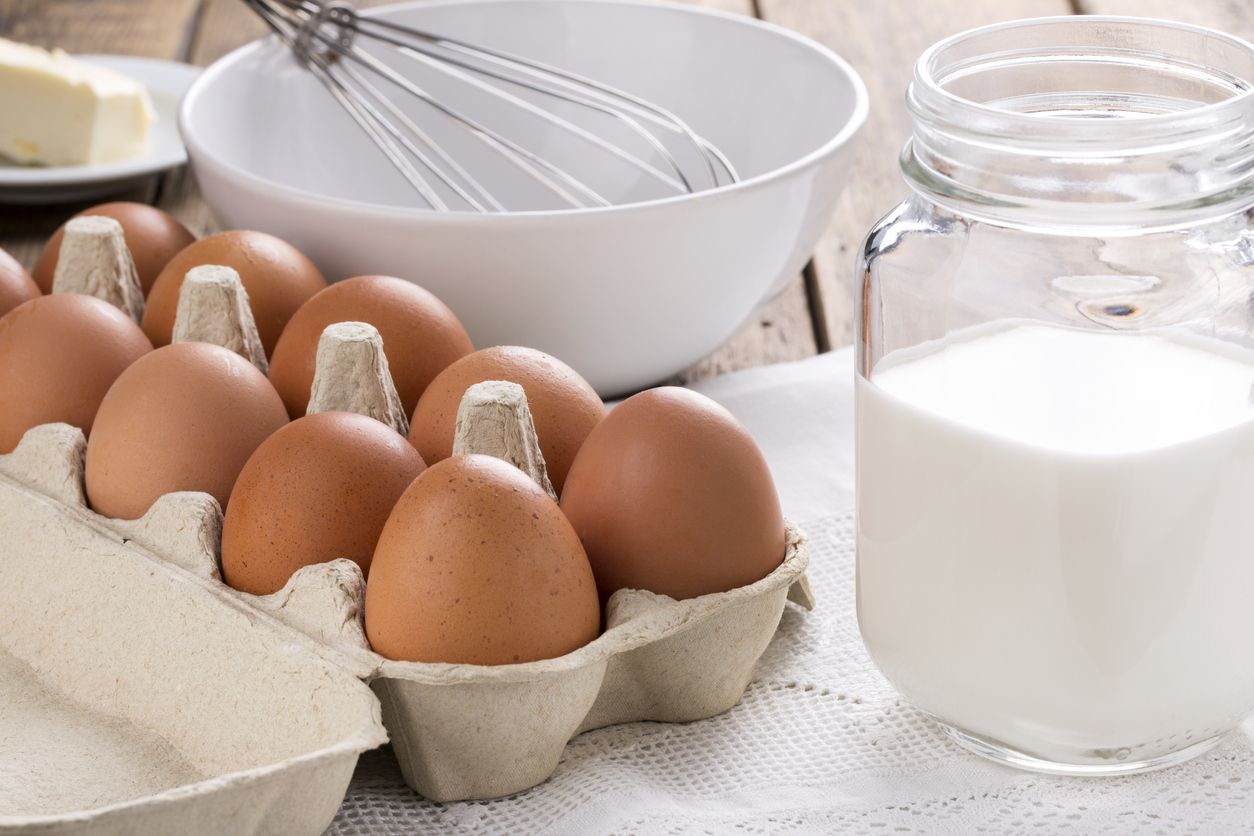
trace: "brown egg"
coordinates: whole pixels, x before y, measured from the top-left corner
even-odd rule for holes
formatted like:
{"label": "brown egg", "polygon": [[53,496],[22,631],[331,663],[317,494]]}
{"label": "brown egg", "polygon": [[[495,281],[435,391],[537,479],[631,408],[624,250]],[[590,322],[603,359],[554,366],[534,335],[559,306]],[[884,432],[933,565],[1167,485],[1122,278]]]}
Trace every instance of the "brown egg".
{"label": "brown egg", "polygon": [[365,608],[366,630],[373,649],[394,660],[492,665],[526,662],[564,655],[592,641],[599,633],[600,611],[594,580],[578,538],[556,504],[534,482],[515,467],[496,458],[475,455],[452,458],[430,467],[404,492],[387,521],[375,551],[367,584]]}
{"label": "brown egg", "polygon": [[281,400],[266,378],[251,363],[227,349],[205,343],[181,343],[154,350],[130,366],[111,387],[100,406],[86,452],[86,489],[91,506],[101,515],[129,520],[142,516],[159,496],[173,491],[201,491],[211,494],[225,508],[236,478],[251,454],[269,435],[288,422]]}
{"label": "brown egg", "polygon": [[327,326],[341,321],[361,321],[376,326],[382,338],[392,377],[406,413],[411,415],[424,389],[445,367],[474,350],[468,335],[453,312],[435,296],[411,282],[387,276],[361,276],[334,283],[305,303],[289,321],[274,351],[270,367],[270,379],[283,398],[293,419],[305,414],[313,381],[318,340]]}
{"label": "brown egg", "polygon": [[785,532],[779,501],[768,466],[750,434],[726,409],[700,394],[677,387],[663,387],[639,393],[620,404],[588,437],[572,467],[561,495],[561,506],[585,546],[603,600],[620,588],[643,589],[681,599],[727,590],[757,582],[781,564],[785,549]]}
{"label": "brown egg", "polygon": [[21,304],[41,295],[41,290],[22,265],[5,250],[0,249],[0,317]]}
{"label": "brown egg", "polygon": [[278,591],[299,568],[339,558],[353,559],[368,574],[376,543],[395,502],[425,467],[419,453],[391,428],[371,418],[347,412],[323,412],[297,419],[269,436],[248,459],[232,491],[222,533],[221,556],[224,581],[237,590],[262,595]]}
{"label": "brown egg", "polygon": [[59,294],[39,297],[14,309],[0,319],[0,450],[7,453],[15,447],[26,430],[44,423],[65,422],[91,433],[98,408],[114,381],[134,362],[153,348],[131,318],[115,307],[96,298],[77,294]]}
{"label": "brown egg", "polygon": [[[88,208],[78,215],[101,215],[113,218],[121,224],[128,249],[131,253],[144,294],[149,292],[162,269],[177,253],[195,241],[193,234],[169,214],[155,207],[136,202],[112,202]],[[33,278],[44,293],[50,293],[65,228],[64,223],[48,240],[32,272]]]}
{"label": "brown egg", "polygon": [[229,231],[206,237],[181,250],[164,268],[149,294],[141,325],[156,346],[170,344],[180,289],[186,273],[194,267],[208,264],[227,266],[236,270],[247,293],[258,330],[267,355],[271,354],[287,322],[301,305],[327,286],[326,281],[314,264],[294,247],[278,238],[264,233],[251,231]]}
{"label": "brown egg", "polygon": [[437,376],[420,399],[412,417],[410,439],[428,463],[432,464],[451,455],[456,416],[462,397],[469,386],[488,380],[503,380],[521,384],[527,397],[549,476],[556,490],[560,493],[570,466],[584,440],[606,414],[604,405],[591,386],[572,369],[554,357],[530,348],[505,346],[483,349],[458,360]]}

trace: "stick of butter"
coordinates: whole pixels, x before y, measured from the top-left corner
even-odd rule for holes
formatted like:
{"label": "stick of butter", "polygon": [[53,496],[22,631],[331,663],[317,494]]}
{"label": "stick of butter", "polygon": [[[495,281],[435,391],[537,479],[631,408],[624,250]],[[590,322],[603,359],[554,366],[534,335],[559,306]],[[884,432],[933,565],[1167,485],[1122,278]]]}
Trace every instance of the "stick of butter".
{"label": "stick of butter", "polygon": [[0,39],[0,154],[17,162],[50,165],[78,165],[111,162],[140,156],[147,148],[150,128],[156,116],[148,93],[141,84],[115,71],[78,62],[60,50],[52,51]]}

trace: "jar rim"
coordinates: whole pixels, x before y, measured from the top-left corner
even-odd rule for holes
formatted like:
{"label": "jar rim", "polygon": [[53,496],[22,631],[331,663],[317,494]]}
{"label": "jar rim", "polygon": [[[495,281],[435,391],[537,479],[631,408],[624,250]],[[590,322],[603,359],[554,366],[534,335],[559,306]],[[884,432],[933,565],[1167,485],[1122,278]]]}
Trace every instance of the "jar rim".
{"label": "jar rim", "polygon": [[906,102],[915,123],[901,160],[906,182],[926,197],[1004,222],[1120,229],[1148,225],[1182,224],[1254,207],[1254,43],[1200,26],[1141,17],[1075,15],[1032,18],[975,28],[944,39],[926,50],[916,63]]}
{"label": "jar rim", "polygon": [[[1054,139],[1075,141],[1081,137],[1090,151],[1105,138],[1122,145],[1140,140],[1166,139],[1236,119],[1250,119],[1254,109],[1254,43],[1233,35],[1199,25],[1140,16],[1083,15],[1037,17],[997,23],[966,30],[939,41],[925,50],[915,64],[913,80],[906,102],[915,118],[944,121],[947,125],[1009,140],[1020,133],[1037,144]],[[1251,69],[1250,77],[1233,77],[1241,88],[1217,101],[1201,103],[1173,112],[1138,114],[1135,119],[1094,119],[1088,115],[1017,111],[967,98],[945,87],[950,75],[941,76],[941,56],[961,45],[1018,30],[1045,29],[1059,26],[1082,27],[1094,31],[1114,26],[1192,34],[1247,55]],[[1092,45],[1093,52],[1111,54],[1130,50]],[[1193,64],[1200,72],[1214,69]],[[1058,48],[1061,52],[1067,44],[1059,42]]]}

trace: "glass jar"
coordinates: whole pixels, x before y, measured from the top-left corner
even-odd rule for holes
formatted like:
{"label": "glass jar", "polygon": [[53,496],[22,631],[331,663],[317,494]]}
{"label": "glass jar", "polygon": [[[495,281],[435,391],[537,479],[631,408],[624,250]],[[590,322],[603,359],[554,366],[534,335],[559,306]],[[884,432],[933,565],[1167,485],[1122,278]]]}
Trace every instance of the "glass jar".
{"label": "glass jar", "polygon": [[1075,16],[1021,21],[974,30],[940,42],[920,58],[907,100],[915,125],[900,162],[913,194],[870,230],[863,249],[857,380],[858,613],[864,641],[878,666],[904,696],[968,748],[1018,767],[1068,774],[1122,774],[1163,766],[1205,751],[1254,709],[1254,113],[1254,45],[1217,32],[1163,21]]}

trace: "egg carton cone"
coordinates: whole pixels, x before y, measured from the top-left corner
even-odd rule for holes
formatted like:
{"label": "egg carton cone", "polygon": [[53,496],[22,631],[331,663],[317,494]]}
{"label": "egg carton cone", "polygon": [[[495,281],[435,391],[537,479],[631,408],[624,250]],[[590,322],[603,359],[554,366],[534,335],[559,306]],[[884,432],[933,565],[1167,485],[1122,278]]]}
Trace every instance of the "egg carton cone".
{"label": "egg carton cone", "polygon": [[[604,633],[587,645],[555,659],[499,666],[402,662],[385,659],[370,649],[363,626],[364,578],[356,562],[342,558],[301,568],[276,594],[255,597],[222,584],[218,554],[223,513],[211,496],[189,493],[163,496],[137,521],[106,520],[85,509],[81,452],[65,448],[66,437],[36,427],[14,454],[0,458],[0,473],[50,496],[120,548],[164,563],[166,570],[193,578],[223,601],[314,641],[300,646],[371,685],[407,784],[434,801],[485,799],[517,793],[544,781],[556,767],[567,741],[583,731],[634,721],[689,722],[726,712],[742,698],[758,659],[777,630],[787,599],[809,609],[814,604],[803,575],[809,557],[803,534],[789,523],[780,565],[764,579],[744,587],[681,601],[642,590],[619,590],[606,604]],[[329,325],[320,342],[309,411],[345,410],[370,415],[400,431],[405,425],[377,331],[365,322]],[[469,388],[459,410],[454,452],[494,455],[517,466],[553,495],[525,396],[515,383],[492,381]],[[248,358],[247,319],[234,314],[233,292],[198,293],[184,284],[179,311],[196,335],[220,335],[216,341]],[[203,317],[217,321],[215,325],[196,324]]]}
{"label": "egg carton cone", "polygon": [[104,216],[81,216],[67,221],[52,285],[52,293],[79,293],[97,297],[123,310],[137,323],[143,318],[144,296],[131,254],[125,243],[123,228],[117,220]]}

